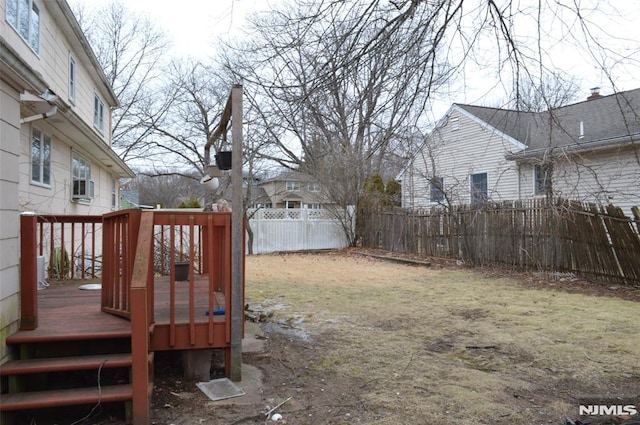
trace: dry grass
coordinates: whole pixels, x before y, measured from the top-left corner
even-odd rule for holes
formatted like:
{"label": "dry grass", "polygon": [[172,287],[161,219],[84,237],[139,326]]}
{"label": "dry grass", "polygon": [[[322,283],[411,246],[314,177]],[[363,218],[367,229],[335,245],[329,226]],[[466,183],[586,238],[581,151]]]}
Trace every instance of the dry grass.
{"label": "dry grass", "polygon": [[412,422],[440,424],[559,423],[564,416],[577,416],[577,397],[584,394],[628,395],[640,393],[639,303],[619,299],[528,288],[509,278],[489,278],[467,269],[433,269],[337,254],[307,255],[273,255],[248,257],[246,267],[246,293],[248,301],[284,307],[276,311],[275,319],[292,322],[319,338],[330,339],[311,366],[311,371],[326,376],[327,382],[351,382],[366,415],[362,419],[365,423],[391,424]]}

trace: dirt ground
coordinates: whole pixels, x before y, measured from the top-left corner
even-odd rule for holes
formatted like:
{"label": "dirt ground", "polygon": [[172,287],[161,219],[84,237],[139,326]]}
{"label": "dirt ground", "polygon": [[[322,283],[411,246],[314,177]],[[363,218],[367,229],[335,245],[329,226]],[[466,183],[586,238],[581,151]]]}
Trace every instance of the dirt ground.
{"label": "dirt ground", "polygon": [[246,299],[251,306],[274,315],[261,325],[266,340],[264,351],[243,356],[244,363],[260,368],[265,378],[260,397],[252,404],[232,405],[209,401],[192,383],[182,381],[179,363],[162,357],[157,364],[152,418],[154,424],[272,424],[263,413],[286,400],[277,410],[283,424],[529,424],[612,423],[640,424],[640,417],[578,417],[578,407],[584,397],[630,397],[639,407],[640,381],[640,288],[592,283],[569,276],[548,276],[491,269],[472,269],[452,262],[434,261],[431,267],[391,262],[363,255],[362,251],[348,250],[328,253],[248,256],[246,266]]}

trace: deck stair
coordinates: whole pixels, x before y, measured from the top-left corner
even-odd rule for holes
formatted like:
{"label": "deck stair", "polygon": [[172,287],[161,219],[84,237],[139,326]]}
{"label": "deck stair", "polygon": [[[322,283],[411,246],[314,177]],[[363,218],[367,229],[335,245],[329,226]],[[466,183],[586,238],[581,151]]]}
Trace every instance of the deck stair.
{"label": "deck stair", "polygon": [[70,335],[65,340],[60,334],[49,338],[36,332],[19,332],[6,339],[16,358],[0,366],[0,376],[2,384],[2,394],[0,394],[0,410],[3,424],[31,423],[37,418],[37,423],[43,423],[43,415],[48,420],[63,421],[69,412],[69,406],[80,406],[78,410],[89,412],[94,406],[110,403],[125,402],[124,408],[118,407],[124,415],[129,416],[133,392],[131,382],[131,344],[130,335],[114,334],[92,335],[81,339],[76,335]]}

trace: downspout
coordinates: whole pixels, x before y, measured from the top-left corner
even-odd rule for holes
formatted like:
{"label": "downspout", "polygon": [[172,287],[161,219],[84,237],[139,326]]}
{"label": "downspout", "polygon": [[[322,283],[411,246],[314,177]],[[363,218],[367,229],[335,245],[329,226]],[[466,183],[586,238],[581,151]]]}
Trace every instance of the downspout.
{"label": "downspout", "polygon": [[57,112],[57,105],[53,105],[51,109],[45,113],[33,115],[25,118],[20,119],[20,124],[22,124],[34,121],[41,119],[45,119],[55,115]]}

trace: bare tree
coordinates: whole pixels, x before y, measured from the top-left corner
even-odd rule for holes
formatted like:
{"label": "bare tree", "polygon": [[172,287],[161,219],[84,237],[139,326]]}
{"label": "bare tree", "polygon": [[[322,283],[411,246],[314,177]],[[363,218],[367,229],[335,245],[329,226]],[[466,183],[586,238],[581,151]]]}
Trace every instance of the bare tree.
{"label": "bare tree", "polygon": [[[252,105],[265,135],[271,143],[271,150],[261,150],[261,156],[291,169],[296,169],[310,174],[319,182],[326,195],[340,207],[341,214],[349,205],[356,205],[366,179],[376,173],[392,177],[399,169],[397,162],[388,159],[404,156],[403,133],[417,123],[425,106],[429,94],[422,87],[436,87],[442,79],[440,69],[421,67],[422,58],[435,53],[432,45],[417,43],[405,48],[400,47],[406,34],[392,34],[384,42],[384,49],[364,51],[362,58],[352,57],[355,51],[352,46],[374,41],[383,23],[374,23],[359,33],[350,32],[351,23],[360,19],[367,8],[362,6],[351,9],[338,19],[322,19],[307,22],[306,17],[316,11],[315,6],[306,4],[298,8],[285,9],[253,21],[254,40],[227,53],[227,66],[243,80],[249,91],[255,92]],[[347,229],[351,229],[353,217],[341,215]],[[355,243],[355,235],[349,230],[348,239]]]}
{"label": "bare tree", "polygon": [[165,60],[169,45],[167,37],[163,31],[156,26],[148,19],[116,0],[99,7],[88,10],[76,8],[75,13],[121,105],[113,111],[112,140],[113,146],[125,161],[139,160],[154,154],[145,142],[151,131],[150,123],[158,122],[166,115],[173,101],[174,89],[162,83],[162,73],[166,66]]}
{"label": "bare tree", "polygon": [[129,182],[126,186],[125,190],[134,190],[138,191],[138,197],[140,205],[149,205],[153,206],[160,205],[164,208],[174,208],[179,206],[180,202],[192,199],[201,199],[202,195],[202,191],[198,181],[200,176],[194,175],[180,175],[168,170],[152,169],[154,170],[137,170],[136,178]]}

